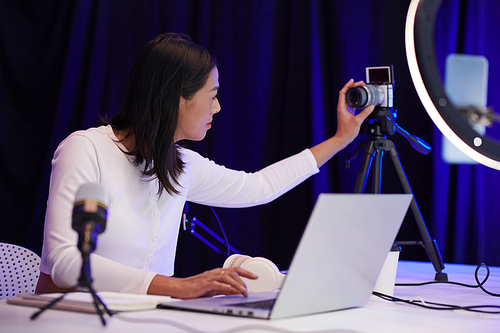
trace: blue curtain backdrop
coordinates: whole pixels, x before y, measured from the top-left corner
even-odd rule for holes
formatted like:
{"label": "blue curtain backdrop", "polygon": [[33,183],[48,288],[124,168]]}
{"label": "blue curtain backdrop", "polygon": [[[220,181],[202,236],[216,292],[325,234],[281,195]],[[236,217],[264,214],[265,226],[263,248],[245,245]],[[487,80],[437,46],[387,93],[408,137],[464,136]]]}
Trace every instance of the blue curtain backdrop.
{"label": "blue curtain backdrop", "polygon": [[[186,33],[217,56],[220,75],[222,111],[215,117],[212,129],[202,142],[193,143],[192,148],[228,167],[252,172],[322,141],[335,133],[338,92],[348,79],[365,80],[364,66],[393,64],[395,69],[395,105],[398,110],[398,124],[411,133],[422,138],[433,146],[432,154],[420,155],[399,134],[391,137],[398,149],[402,163],[432,237],[436,239],[446,262],[500,264],[500,237],[499,209],[496,201],[500,180],[500,172],[481,166],[449,166],[440,158],[440,135],[420,103],[413,87],[406,63],[404,43],[404,27],[409,0],[249,1],[74,0],[17,1],[5,0],[0,3],[0,172],[1,225],[0,241],[20,244],[40,253],[51,160],[58,143],[73,131],[98,125],[97,114],[113,115],[118,107],[130,68],[141,48],[159,33],[170,31]],[[254,256],[265,256],[276,262],[280,268],[287,268],[317,195],[322,192],[352,192],[361,158],[353,160],[350,170],[344,170],[344,160],[354,152],[354,142],[322,168],[320,173],[270,204],[247,209],[216,209],[231,243],[241,252]],[[486,55],[490,61],[489,102],[499,108],[499,45],[498,41],[500,1],[444,0],[436,36],[438,63],[451,51]],[[220,265],[224,260],[187,232],[181,233],[175,275],[184,276]],[[383,162],[382,192],[403,192],[391,162]],[[190,204],[190,213],[219,233],[217,222],[208,208]],[[420,240],[413,216],[409,212],[397,240]],[[403,259],[427,260],[424,249],[404,247]]]}

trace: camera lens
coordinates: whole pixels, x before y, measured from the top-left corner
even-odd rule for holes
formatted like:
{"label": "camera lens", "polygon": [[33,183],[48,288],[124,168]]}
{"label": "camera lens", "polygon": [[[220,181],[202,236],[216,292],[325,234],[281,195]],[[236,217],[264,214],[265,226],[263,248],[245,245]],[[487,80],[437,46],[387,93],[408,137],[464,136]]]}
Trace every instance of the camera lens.
{"label": "camera lens", "polygon": [[383,89],[377,85],[373,85],[369,84],[355,87],[348,90],[346,94],[346,100],[348,105],[352,107],[359,108],[363,108],[369,105],[377,106],[382,104],[385,99],[385,95]]}

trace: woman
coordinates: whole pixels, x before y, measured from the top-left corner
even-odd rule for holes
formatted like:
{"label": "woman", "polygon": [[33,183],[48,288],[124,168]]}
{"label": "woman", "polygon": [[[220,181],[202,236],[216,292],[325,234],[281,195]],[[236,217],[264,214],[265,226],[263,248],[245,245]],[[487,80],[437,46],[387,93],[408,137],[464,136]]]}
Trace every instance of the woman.
{"label": "woman", "polygon": [[211,55],[184,35],[162,34],[147,44],[141,52],[132,69],[123,101],[115,117],[99,127],[73,133],[60,144],[54,155],[45,224],[41,271],[36,293],[61,291],[76,284],[81,266],[81,256],[76,246],[77,234],[71,228],[70,223],[75,194],[83,183],[99,183],[109,191],[111,199],[105,233],[99,235],[99,245],[91,257],[92,272],[94,279],[93,287],[97,290],[166,295],[179,298],[189,298],[219,294],[247,294],[246,287],[240,277],[255,279],[255,275],[239,268],[223,269],[219,268],[188,278],[173,278],[174,259],[182,209],[186,201],[222,207],[248,207],[269,202],[317,172],[319,167],[347,145],[358,135],[360,125],[374,108],[370,106],[357,115],[346,107],[345,94],[348,88],[362,83],[349,81],[340,92],[338,108],[338,128],[335,136],[316,146],[252,174],[226,169],[192,151],[178,146],[181,140],[202,140],[220,106],[217,97],[219,85],[217,67]]}

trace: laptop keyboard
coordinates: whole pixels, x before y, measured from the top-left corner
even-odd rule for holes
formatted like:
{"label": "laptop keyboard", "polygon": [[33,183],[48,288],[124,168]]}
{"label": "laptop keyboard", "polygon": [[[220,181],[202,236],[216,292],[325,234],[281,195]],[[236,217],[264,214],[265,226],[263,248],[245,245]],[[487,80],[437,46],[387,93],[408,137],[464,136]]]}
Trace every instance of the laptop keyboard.
{"label": "laptop keyboard", "polygon": [[230,306],[244,307],[251,308],[271,309],[272,309],[273,306],[276,300],[277,299],[268,299],[270,300],[265,300],[252,302],[242,303],[230,304]]}

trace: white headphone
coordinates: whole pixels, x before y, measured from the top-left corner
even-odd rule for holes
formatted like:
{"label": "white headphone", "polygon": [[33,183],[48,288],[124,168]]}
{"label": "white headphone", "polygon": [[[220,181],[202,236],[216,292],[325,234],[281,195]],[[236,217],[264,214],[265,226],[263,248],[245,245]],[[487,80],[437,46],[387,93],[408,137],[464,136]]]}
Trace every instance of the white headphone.
{"label": "white headphone", "polygon": [[245,283],[249,292],[277,291],[282,285],[286,276],[285,274],[280,273],[278,267],[272,262],[266,258],[258,257],[253,258],[247,255],[234,254],[227,258],[222,268],[240,267],[259,276],[257,280],[253,280],[242,277],[242,279]]}

